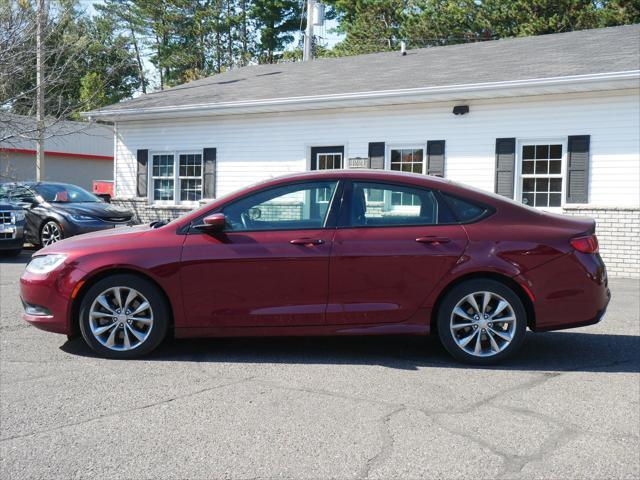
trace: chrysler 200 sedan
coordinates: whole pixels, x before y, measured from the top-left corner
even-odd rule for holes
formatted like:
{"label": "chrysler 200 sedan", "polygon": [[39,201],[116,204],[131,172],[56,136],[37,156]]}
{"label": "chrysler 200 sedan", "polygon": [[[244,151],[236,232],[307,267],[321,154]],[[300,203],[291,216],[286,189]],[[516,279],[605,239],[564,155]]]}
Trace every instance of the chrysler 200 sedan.
{"label": "chrysler 200 sedan", "polygon": [[149,353],[160,344],[171,329],[176,337],[220,336],[437,334],[445,348],[457,359],[474,364],[498,363],[521,348],[527,327],[535,332],[595,324],[602,318],[610,298],[605,267],[600,258],[594,220],[547,213],[441,179],[411,174],[347,170],[306,173],[267,181],[219,199],[172,222],[92,233],[55,243],[36,253],[21,276],[21,295],[25,310],[24,319],[41,329],[73,336],[79,332],[90,347],[103,357],[132,358]]}

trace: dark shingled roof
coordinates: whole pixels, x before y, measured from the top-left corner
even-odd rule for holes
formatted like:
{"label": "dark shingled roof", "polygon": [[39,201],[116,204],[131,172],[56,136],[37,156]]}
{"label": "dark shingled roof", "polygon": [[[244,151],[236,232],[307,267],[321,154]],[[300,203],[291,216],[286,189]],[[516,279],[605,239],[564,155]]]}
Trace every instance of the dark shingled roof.
{"label": "dark shingled roof", "polygon": [[405,57],[397,51],[348,57],[321,59],[309,62],[248,66],[106,107],[98,111],[117,113],[121,109],[162,107],[338,94],[521,80],[640,70],[640,24],[624,26],[448,46],[409,50]]}

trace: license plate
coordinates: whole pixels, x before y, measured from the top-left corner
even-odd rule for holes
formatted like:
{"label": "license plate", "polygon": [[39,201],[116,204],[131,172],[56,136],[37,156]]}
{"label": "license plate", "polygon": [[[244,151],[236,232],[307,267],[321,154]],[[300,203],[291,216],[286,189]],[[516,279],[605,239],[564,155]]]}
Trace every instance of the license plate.
{"label": "license plate", "polygon": [[8,226],[4,224],[0,224],[0,233],[14,233],[15,231],[15,227],[11,226]]}

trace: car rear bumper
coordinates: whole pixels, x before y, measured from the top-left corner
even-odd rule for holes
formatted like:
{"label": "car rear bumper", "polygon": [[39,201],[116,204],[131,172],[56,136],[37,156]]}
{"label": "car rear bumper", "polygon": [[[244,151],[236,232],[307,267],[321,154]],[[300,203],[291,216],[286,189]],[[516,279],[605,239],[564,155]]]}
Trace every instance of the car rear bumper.
{"label": "car rear bumper", "polygon": [[595,255],[572,252],[541,266],[531,270],[516,279],[528,287],[534,298],[535,323],[531,326],[534,331],[546,331],[580,327],[598,323],[603,317],[611,297],[605,266],[599,255]]}
{"label": "car rear bumper", "polygon": [[25,271],[20,278],[20,296],[25,308],[23,319],[39,329],[69,335],[73,330],[70,321],[72,298],[75,288],[81,280],[84,273],[65,264],[61,269],[46,275],[36,275]]}

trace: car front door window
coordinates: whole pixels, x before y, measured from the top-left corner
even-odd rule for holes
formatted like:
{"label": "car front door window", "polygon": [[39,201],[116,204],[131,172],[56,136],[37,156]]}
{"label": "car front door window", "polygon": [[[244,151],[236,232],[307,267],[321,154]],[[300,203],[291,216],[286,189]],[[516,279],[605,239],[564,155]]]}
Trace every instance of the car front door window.
{"label": "car front door window", "polygon": [[230,231],[298,230],[320,229],[324,227],[329,209],[330,201],[334,194],[337,186],[337,181],[323,181],[317,182],[279,187],[274,189],[259,192],[255,194],[244,198],[224,208]]}

